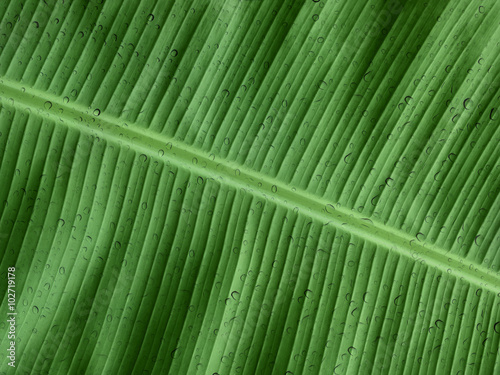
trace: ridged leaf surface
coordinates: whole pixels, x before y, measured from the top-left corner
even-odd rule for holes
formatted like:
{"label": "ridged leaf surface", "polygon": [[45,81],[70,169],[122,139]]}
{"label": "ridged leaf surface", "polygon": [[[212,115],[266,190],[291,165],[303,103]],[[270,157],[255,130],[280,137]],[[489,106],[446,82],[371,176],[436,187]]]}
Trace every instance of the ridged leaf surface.
{"label": "ridged leaf surface", "polygon": [[[500,79],[500,2],[492,0],[468,1],[199,0],[2,1],[0,8],[0,230],[1,312],[8,312],[7,268],[16,268],[16,368],[2,358],[0,374],[445,374],[500,374]],[[0,342],[3,354],[9,346],[7,322],[2,317]]]}

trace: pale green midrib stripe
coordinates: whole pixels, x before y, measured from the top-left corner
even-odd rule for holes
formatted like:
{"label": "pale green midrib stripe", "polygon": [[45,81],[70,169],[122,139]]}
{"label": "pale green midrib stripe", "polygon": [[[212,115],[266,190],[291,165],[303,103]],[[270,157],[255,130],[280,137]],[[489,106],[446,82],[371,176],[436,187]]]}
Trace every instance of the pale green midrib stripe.
{"label": "pale green midrib stripe", "polygon": [[[36,114],[57,123],[64,122],[68,127],[127,145],[145,154],[162,160],[168,164],[171,160],[175,165],[185,167],[205,178],[212,178],[236,188],[241,188],[292,209],[297,207],[301,213],[329,224],[407,257],[432,265],[444,272],[448,272],[481,288],[500,293],[500,274],[444,250],[432,244],[419,242],[413,237],[399,230],[387,226],[340,207],[333,209],[333,203],[304,191],[299,192],[277,180],[245,168],[230,161],[217,158],[212,154],[209,155],[165,136],[131,124],[127,124],[119,119],[103,114],[97,117],[92,114],[94,110],[74,103],[64,104],[59,97],[24,86],[17,82],[8,81],[4,77],[0,82],[0,104]],[[53,104],[49,110],[45,109],[47,100]],[[165,152],[164,156],[159,155],[160,148]],[[196,165],[192,163],[195,158],[199,161]],[[274,185],[277,189],[276,194],[272,190]],[[84,121],[79,121],[80,116]]]}

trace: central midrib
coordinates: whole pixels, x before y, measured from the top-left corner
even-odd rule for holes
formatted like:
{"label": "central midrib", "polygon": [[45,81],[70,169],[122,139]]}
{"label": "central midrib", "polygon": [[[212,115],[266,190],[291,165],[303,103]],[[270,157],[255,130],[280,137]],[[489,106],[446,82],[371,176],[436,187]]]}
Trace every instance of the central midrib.
{"label": "central midrib", "polygon": [[134,125],[103,113],[98,116],[93,115],[93,110],[75,103],[65,104],[60,97],[24,86],[20,83],[9,81],[4,78],[0,80],[0,97],[2,105],[33,113],[48,119],[55,120],[58,125],[61,121],[68,127],[122,144],[126,144],[135,149],[162,161],[184,167],[205,178],[213,178],[236,188],[242,188],[251,193],[271,200],[288,208],[298,208],[299,212],[357,236],[398,254],[427,264],[457,277],[465,279],[476,286],[500,293],[500,275],[482,266],[450,253],[430,243],[420,242],[402,231],[385,225],[342,207],[336,207],[322,198],[302,190],[298,191],[280,181],[246,168],[233,162],[219,158],[212,154],[208,154],[165,136]]}

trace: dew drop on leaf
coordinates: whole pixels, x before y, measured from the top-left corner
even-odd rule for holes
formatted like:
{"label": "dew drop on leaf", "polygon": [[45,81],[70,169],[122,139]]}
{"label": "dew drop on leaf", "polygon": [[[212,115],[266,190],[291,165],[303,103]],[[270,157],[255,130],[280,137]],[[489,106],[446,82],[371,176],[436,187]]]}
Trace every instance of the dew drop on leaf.
{"label": "dew drop on leaf", "polygon": [[490,120],[494,121],[498,119],[499,118],[498,113],[498,109],[496,108],[492,108],[490,112]]}
{"label": "dew drop on leaf", "polygon": [[177,358],[178,354],[178,352],[179,348],[174,348],[176,349],[172,350],[170,354],[173,359]]}
{"label": "dew drop on leaf", "polygon": [[325,207],[326,212],[328,213],[332,213],[335,209],[335,207],[331,204],[327,204]]}
{"label": "dew drop on leaf", "polygon": [[231,297],[236,300],[237,299],[239,299],[240,293],[236,291],[234,291],[231,293]]}
{"label": "dew drop on leaf", "polygon": [[478,246],[480,246],[480,244],[482,241],[480,239],[481,235],[477,235],[474,240],[475,244]]}
{"label": "dew drop on leaf", "polygon": [[363,302],[366,303],[367,303],[366,297],[368,293],[369,292],[366,292],[364,293],[362,299],[363,297]]}

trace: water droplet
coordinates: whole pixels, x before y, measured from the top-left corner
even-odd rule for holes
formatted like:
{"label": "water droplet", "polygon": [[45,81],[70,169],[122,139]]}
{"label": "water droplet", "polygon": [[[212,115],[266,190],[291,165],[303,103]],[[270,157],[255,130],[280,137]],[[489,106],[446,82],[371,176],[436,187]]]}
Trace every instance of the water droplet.
{"label": "water droplet", "polygon": [[44,104],[44,106],[46,110],[50,110],[52,107],[52,103],[50,101],[46,101]]}
{"label": "water droplet", "polygon": [[231,293],[231,297],[236,300],[237,299],[239,299],[240,293],[236,291],[234,291]]}
{"label": "water droplet", "polygon": [[276,185],[272,185],[271,191],[274,193],[278,192],[277,191],[277,186]]}
{"label": "water droplet", "polygon": [[335,209],[335,207],[331,204],[327,204],[325,207],[325,211],[328,213],[332,213]]}
{"label": "water droplet", "polygon": [[32,311],[33,313],[38,314],[39,310],[40,309],[36,306],[33,306]]}
{"label": "water droplet", "polygon": [[314,14],[312,17],[312,18],[315,22],[318,21],[319,17],[319,15],[318,14]]}
{"label": "water droplet", "polygon": [[492,108],[490,112],[490,120],[494,121],[498,119],[498,109],[496,108]]}
{"label": "water droplet", "polygon": [[175,49],[173,49],[170,54],[172,57],[176,57],[178,55],[178,51]]}
{"label": "water droplet", "polygon": [[154,15],[153,14],[149,14],[147,18],[148,21],[150,22],[154,20]]}

